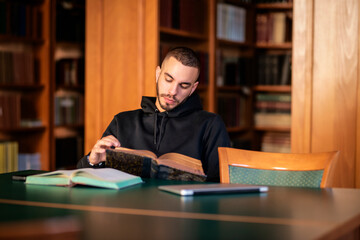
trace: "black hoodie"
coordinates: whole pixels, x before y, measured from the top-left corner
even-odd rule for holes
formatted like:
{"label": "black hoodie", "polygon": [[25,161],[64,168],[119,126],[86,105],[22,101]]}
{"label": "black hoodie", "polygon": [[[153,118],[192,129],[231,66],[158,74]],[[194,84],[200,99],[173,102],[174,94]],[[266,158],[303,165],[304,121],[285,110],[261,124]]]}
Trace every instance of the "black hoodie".
{"label": "black hoodie", "polygon": [[[115,115],[112,121],[104,132],[102,137],[112,135],[118,139],[122,147],[134,149],[141,149],[153,151],[157,156],[167,153],[172,152],[183,154],[198,159],[202,161],[204,171],[207,176],[207,181],[219,181],[218,147],[226,147],[230,146],[230,140],[224,124],[220,116],[203,110],[199,96],[193,93],[186,101],[170,111],[166,112],[159,112],[155,104],[156,97],[143,97],[141,104],[142,109],[124,112]],[[85,155],[78,163],[77,168],[90,166]]]}

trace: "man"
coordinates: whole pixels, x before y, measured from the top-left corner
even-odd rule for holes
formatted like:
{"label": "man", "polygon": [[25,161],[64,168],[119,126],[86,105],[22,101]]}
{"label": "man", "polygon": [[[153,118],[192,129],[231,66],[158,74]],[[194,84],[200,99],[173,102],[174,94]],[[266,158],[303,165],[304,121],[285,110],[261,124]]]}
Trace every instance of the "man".
{"label": "man", "polygon": [[171,49],[163,61],[162,65],[156,68],[156,81],[157,97],[143,97],[141,104],[142,109],[124,112],[117,114],[105,131],[102,138],[94,145],[90,154],[82,158],[77,165],[79,168],[92,166],[96,167],[103,166],[106,155],[105,150],[114,147],[122,146],[128,148],[150,150],[158,156],[170,152],[177,152],[201,160],[205,174],[207,174],[207,181],[219,181],[218,147],[226,147],[231,144],[223,122],[218,115],[203,110],[199,96],[194,92],[198,85],[198,78],[200,71],[200,64],[196,55],[191,49],[183,47]]}

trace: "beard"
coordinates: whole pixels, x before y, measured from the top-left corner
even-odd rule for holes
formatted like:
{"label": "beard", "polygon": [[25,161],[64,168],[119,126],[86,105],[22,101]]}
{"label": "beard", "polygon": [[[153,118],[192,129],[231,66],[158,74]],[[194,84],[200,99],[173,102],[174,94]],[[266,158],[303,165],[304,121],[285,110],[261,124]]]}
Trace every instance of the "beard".
{"label": "beard", "polygon": [[[182,103],[186,101],[188,97],[187,97],[182,101],[181,102],[174,96],[169,95],[171,94],[160,94],[159,91],[159,87],[157,82],[156,87],[156,91],[157,97],[159,104],[163,110],[164,109],[165,111],[169,111],[180,105]],[[173,100],[174,102],[175,100],[175,104],[171,105],[170,105],[166,103],[163,104],[160,100],[161,97],[165,97]]]}

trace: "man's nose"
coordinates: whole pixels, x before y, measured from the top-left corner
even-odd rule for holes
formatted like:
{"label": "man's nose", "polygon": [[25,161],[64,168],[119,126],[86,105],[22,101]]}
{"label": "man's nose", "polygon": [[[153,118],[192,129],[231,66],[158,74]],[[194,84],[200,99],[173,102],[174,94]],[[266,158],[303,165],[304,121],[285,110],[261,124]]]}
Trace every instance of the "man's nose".
{"label": "man's nose", "polygon": [[169,94],[173,96],[175,96],[177,92],[177,84],[173,83],[173,85],[172,83],[169,89]]}

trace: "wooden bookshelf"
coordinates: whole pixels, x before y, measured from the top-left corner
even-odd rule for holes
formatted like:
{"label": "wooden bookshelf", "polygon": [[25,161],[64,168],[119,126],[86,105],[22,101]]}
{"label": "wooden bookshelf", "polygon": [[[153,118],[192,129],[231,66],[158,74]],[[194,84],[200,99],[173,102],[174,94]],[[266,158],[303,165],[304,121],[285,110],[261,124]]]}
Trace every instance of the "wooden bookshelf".
{"label": "wooden bookshelf", "polygon": [[[256,72],[253,77],[257,80],[252,88],[253,91],[254,138],[255,143],[254,148],[257,150],[263,150],[262,143],[264,140],[267,146],[263,149],[280,149],[283,151],[291,151],[290,140],[291,106],[291,102],[273,101],[262,101],[256,100],[258,94],[274,96],[283,95],[291,95],[291,76],[292,36],[293,6],[292,2],[281,2],[277,3],[263,3],[255,4],[255,19],[256,23],[255,40],[255,46]],[[263,120],[268,119],[280,119],[273,126]],[[277,141],[281,144],[287,144],[287,146],[276,147]],[[273,140],[272,135],[281,137],[280,141],[276,136]],[[284,121],[284,127],[279,123]],[[286,140],[282,140],[284,135]],[[255,119],[260,122],[256,123]],[[266,123],[266,126],[261,125]]]}
{"label": "wooden bookshelf", "polygon": [[[0,128],[0,137],[1,141],[13,141],[18,143],[18,153],[27,154],[39,154],[40,158],[38,158],[42,170],[51,170],[51,163],[50,161],[52,149],[49,143],[51,132],[49,95],[50,97],[50,72],[49,63],[50,49],[49,45],[50,35],[49,29],[50,15],[50,0],[36,1],[9,1],[5,0],[0,2],[1,5],[7,9],[6,16],[0,16],[5,27],[0,27],[0,54],[3,58],[0,65],[0,75],[2,74],[0,86],[0,91],[2,95],[14,95],[19,96],[19,101],[7,103],[1,102],[1,109],[11,107],[11,114],[5,114],[4,118],[11,118],[7,120],[1,117],[1,121],[8,121],[16,123],[9,127],[4,126]],[[20,112],[14,115],[15,110]]]}
{"label": "wooden bookshelf", "polygon": [[[52,99],[53,113],[52,117],[53,131],[53,137],[51,142],[54,148],[54,167],[57,169],[70,169],[75,167],[77,162],[84,154],[83,148],[84,142],[84,106],[85,78],[84,74],[85,68],[85,0],[76,0],[68,1],[66,5],[61,0],[54,0],[52,3],[52,55],[51,67],[52,71]],[[66,144],[72,144],[75,142],[77,147],[71,146]]]}

